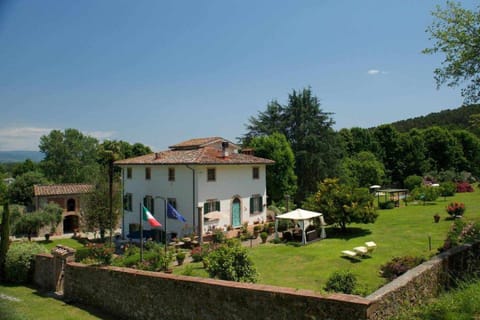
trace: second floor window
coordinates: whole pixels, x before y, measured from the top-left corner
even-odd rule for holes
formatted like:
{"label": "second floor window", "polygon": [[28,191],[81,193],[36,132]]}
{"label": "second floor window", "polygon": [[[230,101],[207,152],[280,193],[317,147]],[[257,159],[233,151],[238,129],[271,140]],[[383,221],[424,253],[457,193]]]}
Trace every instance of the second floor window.
{"label": "second floor window", "polygon": [[207,181],[216,181],[216,169],[214,168],[208,168],[207,171]]}
{"label": "second floor window", "polygon": [[168,168],[168,181],[175,181],[175,168]]}
{"label": "second floor window", "polygon": [[128,167],[130,168],[127,168],[127,179],[131,179],[132,177],[132,168]]}
{"label": "second floor window", "polygon": [[146,180],[150,180],[151,178],[151,169],[152,168],[149,167],[145,168],[145,178]]}
{"label": "second floor window", "polygon": [[260,175],[260,174],[259,170],[260,171],[258,167],[253,167],[252,170],[252,178],[255,179],[259,179]]}
{"label": "second floor window", "polygon": [[130,193],[126,193],[124,196],[124,210],[131,211],[132,211],[132,194]]}

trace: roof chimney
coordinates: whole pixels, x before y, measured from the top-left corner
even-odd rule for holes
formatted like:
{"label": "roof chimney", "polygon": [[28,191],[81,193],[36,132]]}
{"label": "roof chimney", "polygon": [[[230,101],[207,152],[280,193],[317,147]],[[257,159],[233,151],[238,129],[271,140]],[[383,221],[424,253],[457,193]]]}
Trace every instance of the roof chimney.
{"label": "roof chimney", "polygon": [[225,158],[229,156],[228,147],[229,147],[229,143],[227,141],[223,141],[222,144],[222,156]]}
{"label": "roof chimney", "polygon": [[155,152],[154,160],[155,158],[155,160],[159,159],[161,155],[160,152]]}

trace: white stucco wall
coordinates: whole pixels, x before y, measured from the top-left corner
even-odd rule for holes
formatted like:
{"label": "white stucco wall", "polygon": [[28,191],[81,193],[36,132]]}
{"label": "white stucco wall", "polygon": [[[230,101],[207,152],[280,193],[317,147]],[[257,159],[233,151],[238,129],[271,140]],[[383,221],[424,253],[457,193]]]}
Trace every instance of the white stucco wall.
{"label": "white stucco wall", "polygon": [[[132,168],[132,179],[127,179],[124,172],[124,194],[132,193],[132,212],[124,211],[124,230],[127,235],[129,223],[139,223],[139,216],[140,204],[145,196],[149,195],[153,197],[160,196],[166,198],[176,198],[177,210],[186,218],[187,223],[167,218],[167,232],[175,232],[180,236],[186,233],[190,233],[194,224],[198,226],[198,221],[193,222],[193,216],[197,221],[197,206],[202,204],[207,200],[214,199],[219,200],[222,216],[221,220],[205,221],[204,232],[209,226],[224,227],[232,224],[232,216],[231,209],[233,198],[238,197],[241,202],[241,223],[247,222],[251,224],[256,220],[266,220],[266,207],[262,207],[262,213],[250,214],[250,196],[260,194],[263,198],[263,203],[266,204],[266,192],[265,165],[231,165],[205,166],[192,166],[195,170],[195,183],[196,199],[192,198],[193,189],[192,182],[193,177],[192,172],[186,165],[164,166],[151,166],[151,180],[145,180],[145,165],[121,166],[126,171],[127,166]],[[165,226],[164,211],[164,205],[162,199],[155,199],[154,217]],[[216,182],[207,182],[207,168],[216,168]],[[175,168],[175,181],[168,182],[168,167]],[[252,170],[254,166],[260,168],[260,179],[252,179]],[[150,226],[144,223],[144,229],[149,230]]]}

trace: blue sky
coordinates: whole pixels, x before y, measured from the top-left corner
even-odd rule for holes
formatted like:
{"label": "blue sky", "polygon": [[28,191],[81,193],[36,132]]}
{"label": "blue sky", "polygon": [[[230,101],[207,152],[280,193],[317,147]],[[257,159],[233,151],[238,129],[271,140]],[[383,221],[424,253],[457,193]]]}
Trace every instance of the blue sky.
{"label": "blue sky", "polygon": [[[333,113],[335,129],[372,126],[459,107],[462,103],[459,89],[444,87],[437,91],[433,76],[433,69],[439,65],[443,57],[423,55],[420,50],[432,45],[425,30],[433,20],[431,13],[437,4],[444,5],[444,1],[400,0],[396,1],[288,0],[214,0],[128,1],[98,0],[64,1],[7,0],[0,3],[0,150],[38,150],[39,137],[53,129],[75,128],[100,139],[117,139],[149,145],[155,150],[162,150],[175,143],[195,137],[221,136],[233,140],[244,134],[248,118],[264,111],[268,102],[275,99],[284,104],[292,90],[310,86],[313,92],[320,100],[322,110]],[[466,8],[476,8],[476,1],[461,1]]]}

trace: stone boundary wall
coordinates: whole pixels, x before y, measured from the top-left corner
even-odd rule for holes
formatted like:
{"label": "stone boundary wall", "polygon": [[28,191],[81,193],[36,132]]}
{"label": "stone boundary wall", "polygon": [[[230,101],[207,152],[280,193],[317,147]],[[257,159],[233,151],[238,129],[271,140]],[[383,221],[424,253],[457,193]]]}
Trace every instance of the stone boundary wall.
{"label": "stone boundary wall", "polygon": [[240,283],[210,279],[182,276],[114,267],[91,267],[76,263],[68,263],[65,272],[64,298],[68,301],[77,302],[99,308],[121,319],[207,319],[211,320],[246,319],[264,319],[268,320],[291,319],[329,319],[334,320],[365,319],[369,301],[365,298],[340,294],[322,295],[309,290],[300,290],[264,285]]}
{"label": "stone boundary wall", "polygon": [[[336,294],[324,295],[308,290],[302,290],[264,285],[239,283],[210,279],[182,276],[114,267],[94,267],[72,262],[66,264],[64,283],[64,298],[68,301],[81,303],[99,308],[121,319],[192,319],[289,319],[342,320],[385,319],[412,305],[419,305],[438,295],[440,291],[453,285],[457,279],[480,269],[480,243],[457,247],[436,256],[406,273],[365,298],[352,295]],[[55,288],[54,269],[54,260],[51,255],[43,254],[36,256],[35,284],[45,289]]]}
{"label": "stone boundary wall", "polygon": [[49,291],[55,291],[56,283],[54,259],[53,255],[45,253],[46,254],[40,254],[36,255],[35,259],[35,263],[34,278],[33,280],[35,285],[42,290]]}
{"label": "stone boundary wall", "polygon": [[456,281],[460,278],[464,277],[468,278],[471,273],[480,270],[480,241],[472,245],[468,244],[457,247],[440,254],[434,257],[428,261],[410,270],[390,283],[388,283],[377,291],[366,297],[371,303],[368,309],[368,319],[376,320],[385,319],[390,316],[398,314],[401,310],[409,307],[413,305],[420,305],[428,301],[428,299],[435,297],[444,289],[454,286]]}

